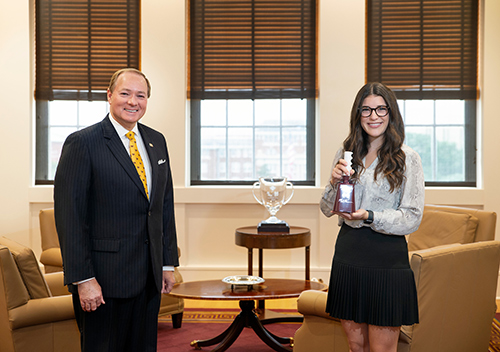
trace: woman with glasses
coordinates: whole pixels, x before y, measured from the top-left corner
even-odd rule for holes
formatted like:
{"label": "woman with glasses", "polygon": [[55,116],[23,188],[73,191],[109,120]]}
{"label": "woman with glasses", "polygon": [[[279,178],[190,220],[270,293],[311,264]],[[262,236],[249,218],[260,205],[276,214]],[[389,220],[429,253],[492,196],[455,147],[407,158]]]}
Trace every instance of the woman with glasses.
{"label": "woman with glasses", "polygon": [[[413,274],[409,264],[407,242],[404,236],[415,231],[421,222],[424,204],[424,175],[419,155],[403,143],[405,138],[404,125],[394,93],[382,83],[368,83],[360,89],[354,101],[351,113],[349,134],[334,158],[330,181],[326,187],[320,203],[321,210],[328,217],[337,214],[341,228],[337,238],[331,273],[326,311],[333,317],[340,319],[347,336],[351,352],[396,351],[401,326],[418,323],[418,311],[416,290]],[[342,174],[348,174],[347,163],[343,158],[344,151],[352,151],[351,181],[354,182],[356,211],[352,213],[340,213],[332,211],[338,183],[342,180]]]}

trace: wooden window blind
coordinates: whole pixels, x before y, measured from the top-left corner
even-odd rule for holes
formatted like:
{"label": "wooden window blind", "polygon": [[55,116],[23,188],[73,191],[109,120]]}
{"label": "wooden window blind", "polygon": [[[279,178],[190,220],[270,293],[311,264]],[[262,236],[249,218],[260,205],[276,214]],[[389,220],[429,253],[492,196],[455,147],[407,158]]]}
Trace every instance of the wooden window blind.
{"label": "wooden window blind", "polygon": [[368,0],[367,33],[367,80],[383,82],[392,88],[400,99],[477,99],[477,64],[478,28],[478,0]]}
{"label": "wooden window blind", "polygon": [[39,100],[106,100],[106,91],[111,76],[116,70],[126,67],[140,68],[140,0],[36,0],[36,88],[35,97]]}
{"label": "wooden window blind", "polygon": [[192,99],[246,99],[275,98],[315,98],[316,90],[316,0],[190,0],[190,79],[188,96]]}

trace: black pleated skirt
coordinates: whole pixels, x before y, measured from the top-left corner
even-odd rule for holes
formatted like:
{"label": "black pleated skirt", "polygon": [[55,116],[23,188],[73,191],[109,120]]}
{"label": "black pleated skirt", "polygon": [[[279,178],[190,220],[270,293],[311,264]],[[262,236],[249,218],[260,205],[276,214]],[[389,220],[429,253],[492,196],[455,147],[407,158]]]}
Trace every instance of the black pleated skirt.
{"label": "black pleated skirt", "polygon": [[409,264],[407,243],[404,236],[387,235],[376,232],[367,227],[356,229],[344,224],[341,229],[336,244],[331,273],[326,311],[331,316],[340,319],[380,326],[393,326],[410,325],[418,323],[418,308],[416,288],[413,273]]}

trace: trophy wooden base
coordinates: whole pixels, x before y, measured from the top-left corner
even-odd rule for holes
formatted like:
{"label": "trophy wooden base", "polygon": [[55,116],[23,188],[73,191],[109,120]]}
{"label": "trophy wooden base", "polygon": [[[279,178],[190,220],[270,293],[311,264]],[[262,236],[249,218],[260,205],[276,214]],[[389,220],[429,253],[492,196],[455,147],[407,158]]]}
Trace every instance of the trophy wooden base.
{"label": "trophy wooden base", "polygon": [[284,232],[289,233],[290,231],[290,227],[285,221],[281,221],[276,223],[268,223],[264,221],[260,222],[257,228],[258,233],[273,232]]}

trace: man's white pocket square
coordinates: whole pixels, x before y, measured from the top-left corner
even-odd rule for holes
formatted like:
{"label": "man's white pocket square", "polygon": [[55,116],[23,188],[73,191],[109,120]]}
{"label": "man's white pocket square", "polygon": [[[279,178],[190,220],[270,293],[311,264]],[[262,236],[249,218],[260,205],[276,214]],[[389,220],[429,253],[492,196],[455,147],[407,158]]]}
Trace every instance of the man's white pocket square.
{"label": "man's white pocket square", "polygon": [[166,162],[166,159],[162,159],[158,160],[158,165],[160,165]]}

